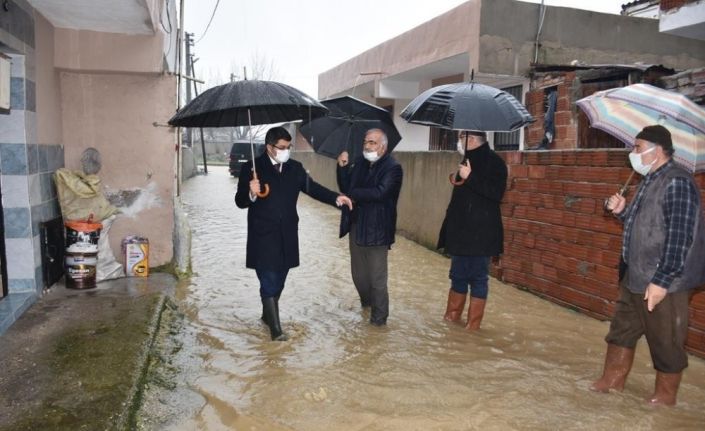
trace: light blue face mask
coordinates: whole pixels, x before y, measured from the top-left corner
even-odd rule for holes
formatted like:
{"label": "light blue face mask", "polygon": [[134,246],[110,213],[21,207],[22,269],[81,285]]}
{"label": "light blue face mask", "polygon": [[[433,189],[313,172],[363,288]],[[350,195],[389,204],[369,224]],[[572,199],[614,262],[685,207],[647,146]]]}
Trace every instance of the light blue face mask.
{"label": "light blue face mask", "polygon": [[656,159],[648,164],[644,164],[642,160],[642,155],[646,154],[653,151],[656,147],[654,146],[645,151],[641,153],[630,152],[629,155],[630,164],[635,171],[643,176],[649,173],[649,172],[656,161]]}

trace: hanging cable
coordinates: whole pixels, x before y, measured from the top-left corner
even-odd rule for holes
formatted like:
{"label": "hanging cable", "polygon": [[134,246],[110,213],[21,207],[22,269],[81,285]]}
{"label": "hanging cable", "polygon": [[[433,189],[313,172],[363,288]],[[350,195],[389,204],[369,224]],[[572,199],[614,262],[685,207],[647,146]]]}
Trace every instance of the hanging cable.
{"label": "hanging cable", "polygon": [[164,25],[163,20],[163,15],[160,15],[160,22],[161,26],[164,31],[168,36],[169,42],[168,48],[165,54],[165,57],[168,57],[172,48],[172,42],[171,33],[173,29],[172,27],[170,15],[169,11],[169,7],[170,3],[166,1],[165,8],[167,17],[167,21],[169,25],[169,29],[168,32]]}
{"label": "hanging cable", "polygon": [[169,25],[169,29],[168,31],[164,25],[163,18],[163,14],[160,15],[160,22],[161,26],[165,33],[170,34],[171,34],[172,30],[172,26],[171,21],[169,10],[169,2],[166,2],[163,11],[165,10],[166,12],[167,17],[167,21]]}
{"label": "hanging cable", "polygon": [[534,63],[535,65],[538,61],[539,50],[540,44],[540,37],[544,21],[546,11],[546,7],[543,0],[542,0],[539,11],[538,27],[536,36],[534,54]]}
{"label": "hanging cable", "polygon": [[205,36],[212,22],[218,8],[220,0],[217,0],[216,4],[214,8],[210,19],[207,26],[201,36],[195,43],[197,43],[201,41]]}

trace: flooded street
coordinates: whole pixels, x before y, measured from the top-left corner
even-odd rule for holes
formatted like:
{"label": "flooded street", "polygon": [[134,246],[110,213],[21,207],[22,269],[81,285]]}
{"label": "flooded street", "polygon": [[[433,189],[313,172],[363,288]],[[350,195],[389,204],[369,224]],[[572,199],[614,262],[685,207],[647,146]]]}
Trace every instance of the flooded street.
{"label": "flooded street", "polygon": [[608,324],[552,304],[492,279],[482,330],[470,335],[460,325],[443,322],[448,288],[449,259],[398,236],[389,256],[390,316],[386,329],[370,326],[368,312],[362,310],[350,276],[347,239],[338,239],[338,211],[302,195],[299,202],[301,267],[291,270],[280,303],[282,326],[290,338],[287,342],[270,342],[268,329],[260,320],[261,308],[255,271],[245,269],[246,210],[237,209],[233,200],[237,179],[231,178],[224,167],[209,167],[209,175],[195,177],[184,184],[183,198],[193,231],[192,260],[194,275],[177,293],[177,306],[186,314],[173,364],[179,371],[176,389],[158,396],[173,412],[161,422],[160,429],[173,430],[561,430],[705,430],[705,362],[692,356],[684,375],[677,408],[649,408],[642,400],[652,392],[655,374],[643,339],[624,393],[606,395],[591,393],[587,386],[601,374]]}

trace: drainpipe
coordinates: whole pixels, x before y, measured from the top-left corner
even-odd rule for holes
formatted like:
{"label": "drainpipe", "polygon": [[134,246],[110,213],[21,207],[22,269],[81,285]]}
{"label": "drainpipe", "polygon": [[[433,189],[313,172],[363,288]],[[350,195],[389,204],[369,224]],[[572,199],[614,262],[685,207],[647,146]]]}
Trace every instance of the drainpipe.
{"label": "drainpipe", "polygon": [[540,43],[540,36],[542,29],[543,24],[545,15],[545,10],[546,8],[544,4],[544,0],[542,0],[540,5],[538,21],[538,26],[535,43],[534,61],[533,62],[535,65],[538,61],[538,55]]}

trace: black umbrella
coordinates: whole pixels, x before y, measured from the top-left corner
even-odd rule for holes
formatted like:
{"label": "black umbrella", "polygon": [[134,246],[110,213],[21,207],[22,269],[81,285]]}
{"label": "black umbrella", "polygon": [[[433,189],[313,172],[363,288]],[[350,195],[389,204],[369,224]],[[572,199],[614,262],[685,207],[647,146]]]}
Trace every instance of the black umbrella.
{"label": "black umbrella", "polygon": [[324,115],[328,109],[309,96],[299,90],[285,84],[271,81],[255,80],[241,80],[222,85],[209,89],[194,99],[175,114],[169,121],[169,125],[184,127],[230,127],[280,123],[316,117]]}
{"label": "black umbrella", "polygon": [[300,130],[301,134],[307,139],[317,153],[330,157],[335,158],[343,151],[348,151],[351,161],[362,155],[364,136],[369,129],[377,128],[383,130],[387,136],[389,152],[402,140],[389,112],[385,109],[368,103],[350,96],[343,96],[320,102],[329,109],[328,115],[310,120],[305,119]]}
{"label": "black umbrella", "polygon": [[[226,127],[249,126],[263,124],[279,123],[318,117],[327,113],[327,108],[299,90],[285,84],[272,81],[254,80],[241,80],[211,88],[195,98],[176,113],[169,121],[169,125],[183,127]],[[250,130],[250,138],[253,166],[253,176],[257,179],[254,160],[254,146]],[[261,197],[267,196],[269,189],[268,185],[264,185],[265,189]]]}
{"label": "black umbrella", "polygon": [[450,129],[484,131],[513,131],[535,121],[523,105],[513,96],[506,92],[490,86],[473,82],[442,85],[431,88],[415,98],[399,115],[408,122],[413,123]]}

